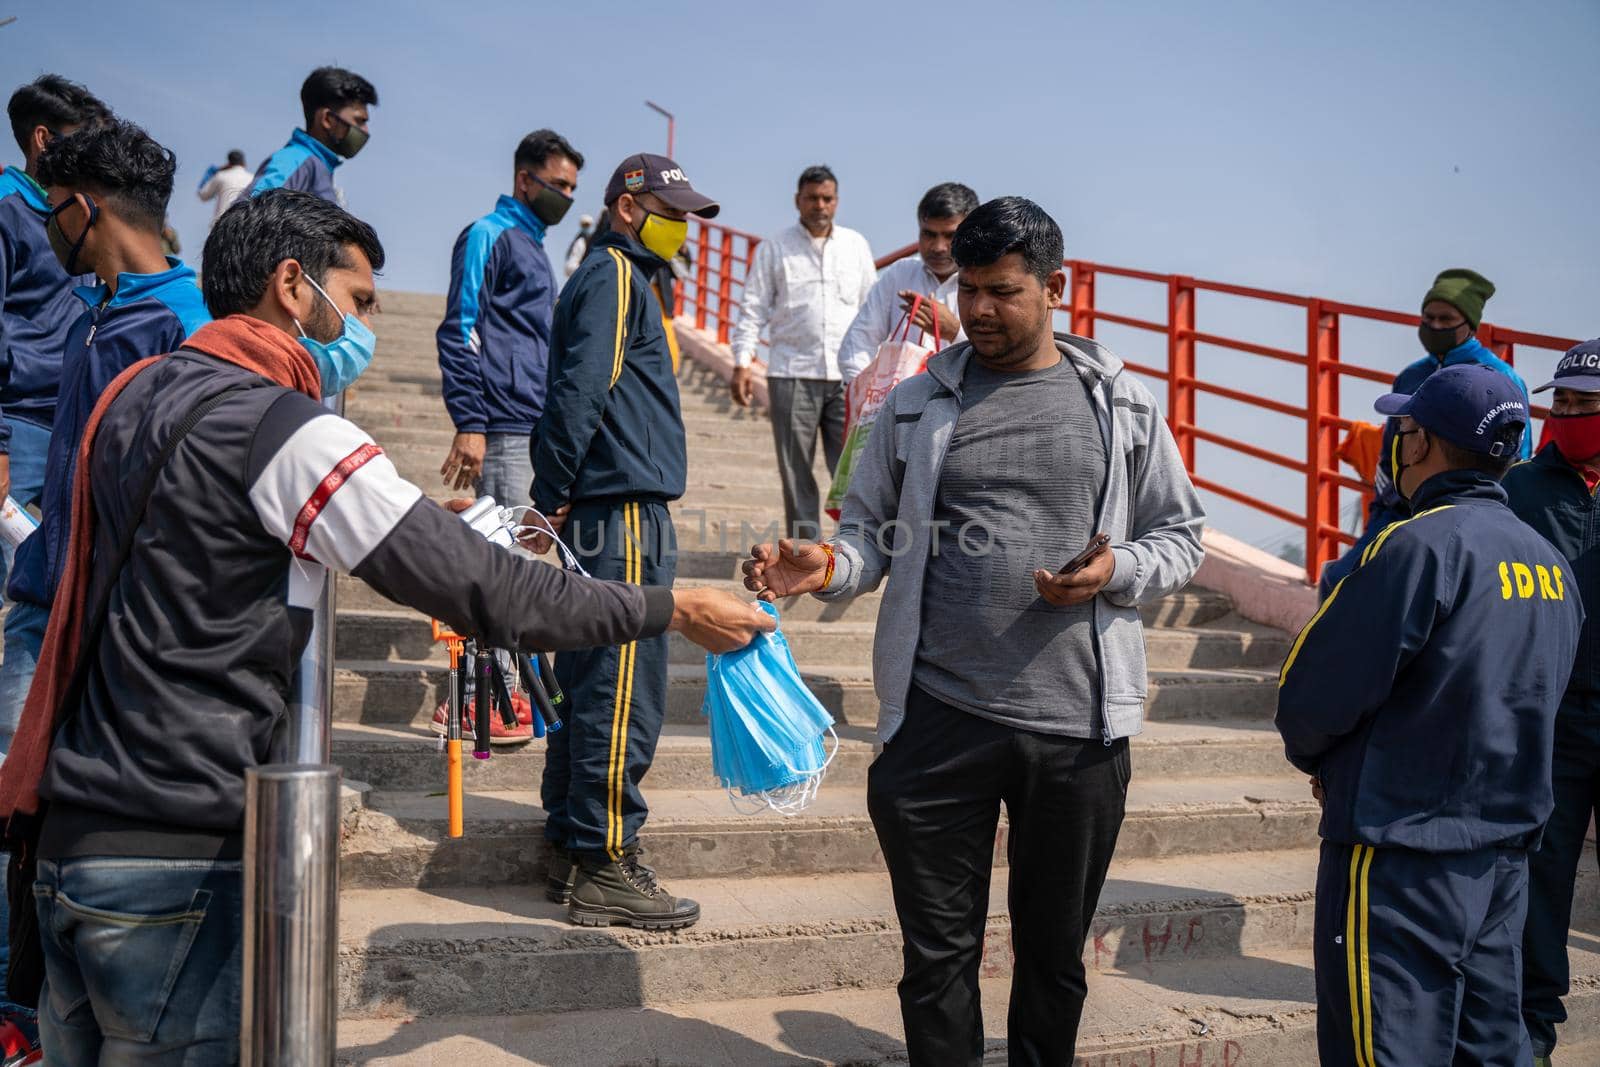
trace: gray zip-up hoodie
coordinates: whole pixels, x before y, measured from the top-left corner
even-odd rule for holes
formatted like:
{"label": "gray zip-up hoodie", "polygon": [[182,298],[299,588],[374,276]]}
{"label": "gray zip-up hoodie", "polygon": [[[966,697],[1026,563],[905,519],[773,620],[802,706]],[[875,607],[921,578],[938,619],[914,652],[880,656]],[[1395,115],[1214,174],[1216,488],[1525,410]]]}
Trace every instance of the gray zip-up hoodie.
{"label": "gray zip-up hoodie", "polygon": [[[1057,333],[1055,344],[1085,383],[1105,437],[1109,468],[1094,527],[1112,536],[1115,567],[1112,578],[1093,603],[1094,642],[1101,698],[1099,733],[1108,741],[1140,732],[1147,689],[1146,659],[1139,605],[1175,593],[1189,582],[1201,563],[1203,510],[1171,435],[1148,388],[1124,372],[1121,360],[1094,340]],[[961,408],[961,386],[973,349],[962,341],[929,360],[926,373],[901,382],[890,395],[853,470],[835,546],[835,573],[818,599],[846,599],[873,591],[898,559],[903,561],[885,592],[878,618],[873,661],[876,693],[880,702],[879,735],[887,743],[902,723],[920,634],[925,566],[931,550],[933,513],[942,466]],[[1086,709],[1081,727],[1095,733]]]}

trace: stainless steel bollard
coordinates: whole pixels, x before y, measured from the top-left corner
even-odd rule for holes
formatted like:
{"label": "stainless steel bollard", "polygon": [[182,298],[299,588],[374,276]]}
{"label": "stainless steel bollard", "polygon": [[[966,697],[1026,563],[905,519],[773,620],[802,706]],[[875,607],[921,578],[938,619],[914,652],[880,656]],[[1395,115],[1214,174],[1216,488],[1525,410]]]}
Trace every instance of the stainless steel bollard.
{"label": "stainless steel bollard", "polygon": [[242,1062],[253,1067],[324,1067],[333,1063],[336,1049],[340,768],[327,765],[294,766],[273,764],[247,771],[244,852],[244,938],[241,1043]]}
{"label": "stainless steel bollard", "polygon": [[[293,696],[283,730],[271,746],[273,763],[247,771],[244,852],[244,942],[240,1032],[242,1062],[253,1067],[324,1067],[333,1063],[336,1049],[337,964],[341,769],[330,764],[335,622],[335,575],[330,571],[313,614],[313,628],[295,674]],[[325,399],[326,406],[342,416],[345,401],[342,394]]]}

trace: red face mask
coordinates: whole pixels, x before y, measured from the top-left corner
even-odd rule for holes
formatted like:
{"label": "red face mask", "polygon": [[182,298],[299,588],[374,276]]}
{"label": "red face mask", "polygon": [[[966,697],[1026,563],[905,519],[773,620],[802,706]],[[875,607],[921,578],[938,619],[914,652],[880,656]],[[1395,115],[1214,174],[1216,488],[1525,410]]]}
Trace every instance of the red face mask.
{"label": "red face mask", "polygon": [[1552,416],[1549,422],[1551,437],[1564,458],[1570,463],[1576,464],[1585,462],[1600,455],[1600,412],[1582,415]]}

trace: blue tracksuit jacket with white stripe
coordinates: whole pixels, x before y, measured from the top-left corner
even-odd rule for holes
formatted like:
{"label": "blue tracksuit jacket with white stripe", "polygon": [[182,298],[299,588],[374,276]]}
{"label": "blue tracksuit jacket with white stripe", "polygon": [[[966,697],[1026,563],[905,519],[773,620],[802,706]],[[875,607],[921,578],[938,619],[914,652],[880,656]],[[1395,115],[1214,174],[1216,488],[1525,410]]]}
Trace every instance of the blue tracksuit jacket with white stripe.
{"label": "blue tracksuit jacket with white stripe", "polygon": [[[73,280],[67,275],[51,249],[45,231],[45,219],[50,209],[43,190],[21,167],[9,167],[0,172],[0,409],[6,417],[23,419],[45,428],[52,426],[61,371],[61,357],[69,327],[84,308],[73,295]],[[0,453],[8,452],[10,429],[0,421]]]}
{"label": "blue tracksuit jacket with white stripe", "polygon": [[543,243],[546,227],[521,200],[502,194],[492,212],[470,224],[460,235],[454,246],[446,314],[435,336],[445,405],[458,432],[530,435],[544,407],[553,312],[558,289]]}
{"label": "blue tracksuit jacket with white stripe", "polygon": [[192,269],[168,256],[169,270],[152,274],[121,274],[114,296],[105,284],[75,289],[82,311],[69,330],[62,358],[61,379],[43,489],[41,525],[18,546],[6,593],[7,598],[47,606],[52,602],[65,565],[77,454],[85,428],[102,392],[123,370],[142,359],[176,350],[187,335],[211,320]]}
{"label": "blue tracksuit jacket with white stripe", "polygon": [[260,166],[246,195],[252,198],[272,189],[285,188],[311,193],[336,204],[338,200],[332,173],[344,159],[301,129],[296,129],[287,144],[266,158]]}

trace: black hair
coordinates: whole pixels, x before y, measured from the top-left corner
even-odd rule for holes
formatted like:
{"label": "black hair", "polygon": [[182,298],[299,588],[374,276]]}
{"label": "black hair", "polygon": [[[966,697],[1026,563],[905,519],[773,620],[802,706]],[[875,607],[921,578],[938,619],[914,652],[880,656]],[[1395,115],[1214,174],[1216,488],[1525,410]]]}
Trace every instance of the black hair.
{"label": "black hair", "polygon": [[585,165],[584,157],[564,137],[549,129],[539,129],[525,136],[519,144],[514,155],[514,168],[519,169],[534,169],[542,166],[550,156],[559,154],[572,161],[579,170]]}
{"label": "black hair", "polygon": [[1062,269],[1065,244],[1057,223],[1037,204],[1023,197],[1002,197],[984,203],[969,214],[957,230],[952,242],[952,256],[960,267],[987,266],[1013,252],[1020,253],[1029,272],[1043,282],[1054,272]]}
{"label": "black hair", "polygon": [[1508,423],[1495,432],[1494,441],[1505,446],[1500,456],[1493,456],[1459,447],[1435,433],[1428,431],[1430,439],[1439,446],[1442,454],[1452,469],[1463,469],[1479,472],[1499,481],[1519,459],[1520,433],[1527,432],[1524,423]]}
{"label": "black hair", "polygon": [[301,88],[300,95],[306,124],[308,130],[317,112],[324,108],[336,110],[348,104],[359,103],[374,106],[378,104],[377,90],[367,79],[344,68],[326,66],[315,69],[306,79]]}
{"label": "black hair", "polygon": [[163,226],[165,213],[173,188],[176,163],[173,153],[153,140],[141,127],[126,121],[113,119],[102,125],[85,126],[52,142],[39,157],[36,178],[43,187],[56,186],[87,193],[110,205],[123,220],[158,233]]}
{"label": "black hair", "polygon": [[63,126],[79,127],[101,122],[110,118],[110,109],[82,85],[55,74],[45,74],[17,89],[9,99],[8,114],[15,140],[25,154],[28,140],[35,128],[42,125],[58,133]]}
{"label": "black hair", "polygon": [[375,272],[384,266],[385,252],[373,228],[335,204],[313,194],[280,188],[239,200],[216,221],[204,246],[202,288],[207,307],[214,318],[251,311],[260,301],[278,264],[293,258],[311,278],[321,283],[332,268],[350,269],[354,264],[348,250],[352,245],[364,252]]}
{"label": "black hair", "polygon": [[917,217],[919,221],[933,219],[945,219],[968,216],[980,205],[977,195],[970,187],[958,182],[945,182],[930,188],[923,196],[917,207]]}
{"label": "black hair", "polygon": [[227,161],[230,166],[244,166],[246,163],[246,158],[242,150],[235,149],[228,152]]}
{"label": "black hair", "polygon": [[833,171],[826,165],[813,165],[803,170],[799,177],[797,191],[810,184],[817,184],[827,182],[832,182],[837,186],[837,179]]}

